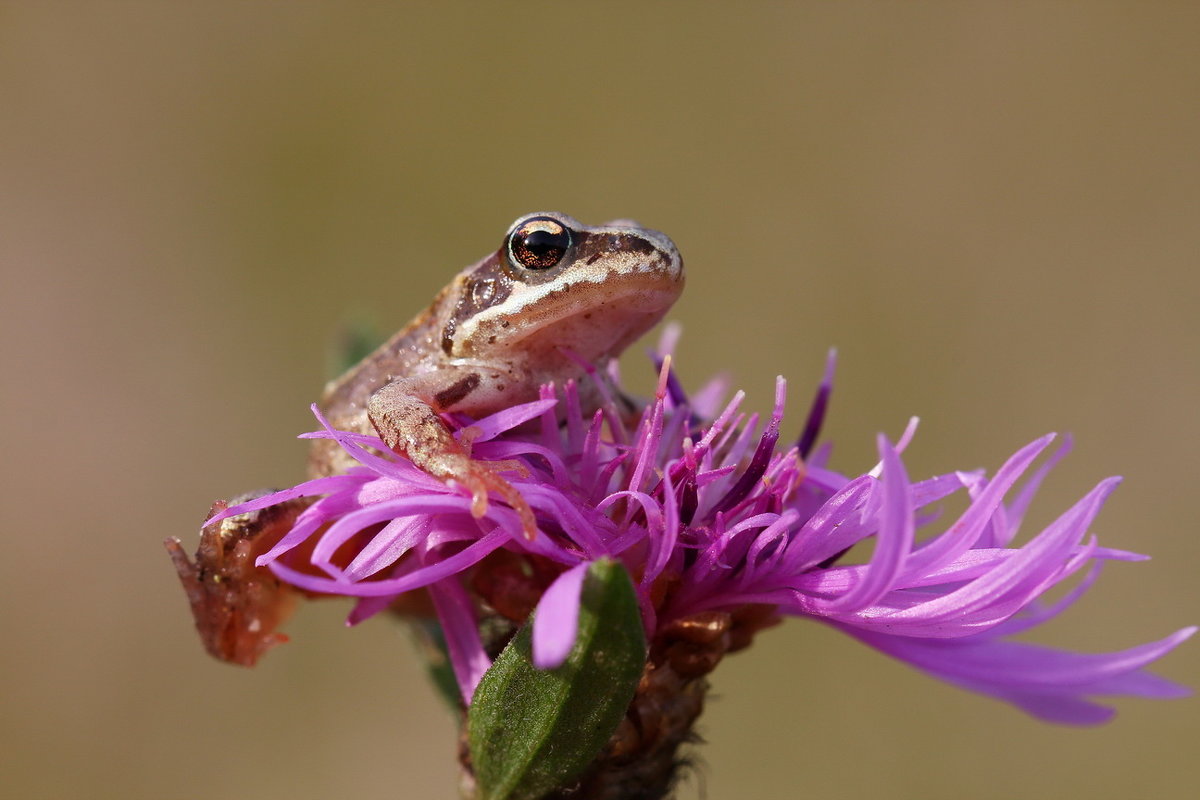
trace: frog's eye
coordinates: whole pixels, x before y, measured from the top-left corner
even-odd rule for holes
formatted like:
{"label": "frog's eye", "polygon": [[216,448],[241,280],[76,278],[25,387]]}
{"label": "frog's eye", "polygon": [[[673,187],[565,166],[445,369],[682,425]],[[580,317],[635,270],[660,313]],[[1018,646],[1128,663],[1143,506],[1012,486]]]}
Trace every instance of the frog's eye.
{"label": "frog's eye", "polygon": [[570,229],[551,217],[531,217],[521,222],[510,234],[507,245],[509,260],[514,267],[532,270],[544,270],[552,268],[561,262],[572,243],[572,237]]}

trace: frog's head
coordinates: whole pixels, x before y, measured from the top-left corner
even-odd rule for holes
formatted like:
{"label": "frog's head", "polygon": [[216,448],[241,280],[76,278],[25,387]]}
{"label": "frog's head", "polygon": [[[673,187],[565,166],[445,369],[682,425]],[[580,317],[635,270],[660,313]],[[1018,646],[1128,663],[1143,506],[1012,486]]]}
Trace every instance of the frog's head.
{"label": "frog's head", "polygon": [[556,360],[564,347],[593,362],[615,356],[659,321],[679,296],[684,284],[683,264],[675,245],[666,235],[623,219],[592,228],[560,212],[542,212],[520,218],[510,227],[499,250],[459,276],[457,302],[443,329],[442,347],[450,356],[467,358],[511,354],[535,359]]}

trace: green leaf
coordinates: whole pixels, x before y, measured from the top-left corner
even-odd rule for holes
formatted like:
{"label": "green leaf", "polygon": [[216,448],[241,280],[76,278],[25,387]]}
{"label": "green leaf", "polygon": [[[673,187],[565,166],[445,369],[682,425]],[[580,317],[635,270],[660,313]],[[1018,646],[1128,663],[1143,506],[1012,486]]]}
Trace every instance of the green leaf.
{"label": "green leaf", "polygon": [[564,665],[552,670],[539,670],[532,664],[531,643],[532,619],[519,631],[480,681],[468,714],[468,742],[481,800],[534,800],[578,777],[605,746],[626,712],[642,674],[646,645],[636,594],[628,573],[619,562],[603,558],[591,566],[583,586],[577,640]]}

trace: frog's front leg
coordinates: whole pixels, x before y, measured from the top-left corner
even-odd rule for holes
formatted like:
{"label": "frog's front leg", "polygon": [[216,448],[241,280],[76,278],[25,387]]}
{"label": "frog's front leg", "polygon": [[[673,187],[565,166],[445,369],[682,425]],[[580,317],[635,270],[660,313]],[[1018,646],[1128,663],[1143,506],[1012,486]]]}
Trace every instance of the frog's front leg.
{"label": "frog's front leg", "polygon": [[[482,370],[463,366],[453,366],[394,380],[371,395],[368,404],[368,418],[387,446],[408,458],[414,465],[433,476],[461,484],[473,494],[471,513],[478,518],[486,514],[489,492],[495,492],[518,513],[526,538],[533,539],[537,532],[535,519],[529,504],[500,472],[511,471],[527,474],[525,467],[518,460],[482,461],[471,457],[469,427],[456,439],[437,413],[441,411],[477,408],[488,405],[486,395],[499,395],[505,387],[487,383]],[[503,397],[496,397],[497,407],[504,406]]]}

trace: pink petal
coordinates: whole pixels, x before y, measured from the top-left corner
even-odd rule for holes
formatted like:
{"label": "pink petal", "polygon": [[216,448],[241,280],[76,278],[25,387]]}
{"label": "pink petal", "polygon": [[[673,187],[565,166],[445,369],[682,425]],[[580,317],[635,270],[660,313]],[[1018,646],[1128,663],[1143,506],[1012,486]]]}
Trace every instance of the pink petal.
{"label": "pink petal", "polygon": [[465,705],[469,706],[475,690],[483,675],[492,664],[484,649],[479,634],[472,600],[456,579],[452,578],[432,584],[428,587],[441,623],[449,656]]}
{"label": "pink petal", "polygon": [[582,586],[591,562],[583,562],[560,574],[546,590],[538,604],[533,618],[532,641],[533,664],[539,669],[553,669],[561,665],[570,653],[576,638]]}
{"label": "pink petal", "polygon": [[874,603],[892,587],[893,582],[901,573],[905,559],[912,547],[914,534],[913,504],[906,472],[897,452],[882,434],[877,441],[884,469],[880,487],[882,494],[878,540],[868,570],[859,584],[844,595],[822,604],[828,611],[843,612],[866,607]]}

